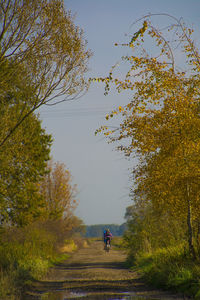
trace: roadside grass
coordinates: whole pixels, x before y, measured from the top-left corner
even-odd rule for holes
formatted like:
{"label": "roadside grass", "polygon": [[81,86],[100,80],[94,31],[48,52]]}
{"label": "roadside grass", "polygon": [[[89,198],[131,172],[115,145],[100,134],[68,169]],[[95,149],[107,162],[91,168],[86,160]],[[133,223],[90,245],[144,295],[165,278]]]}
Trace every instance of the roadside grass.
{"label": "roadside grass", "polygon": [[88,245],[92,245],[94,242],[99,241],[103,242],[103,238],[101,237],[89,237],[91,238],[86,238],[85,241],[86,241]]}
{"label": "roadside grass", "polygon": [[124,241],[122,237],[120,236],[118,237],[114,237],[112,241],[112,247],[116,250],[122,251],[120,250],[125,250],[124,243]]}
{"label": "roadside grass", "polygon": [[71,253],[77,249],[76,243],[71,239],[66,239],[62,244],[60,238],[59,241],[56,232],[52,232],[40,224],[36,224],[22,229],[7,230],[1,234],[0,255],[0,299],[9,300],[17,300],[32,283],[33,280],[39,280],[44,277],[51,266],[69,258]]}
{"label": "roadside grass", "polygon": [[60,251],[61,253],[72,252],[76,250],[77,250],[77,246],[74,241],[75,240],[70,239],[66,239],[64,242],[64,246],[63,244],[61,248],[60,246]]}
{"label": "roadside grass", "polygon": [[10,268],[10,269],[6,271],[0,270],[0,299],[3,299],[8,300],[6,299],[13,300],[19,300],[19,292],[16,285],[16,270]]}
{"label": "roadside grass", "polygon": [[0,255],[0,270],[1,274],[0,279],[0,299],[16,299],[21,295],[28,284],[34,279],[39,279],[43,277],[46,273],[50,265],[50,259],[53,259],[55,255],[54,254],[53,235],[51,235],[47,232],[41,229],[34,227],[30,228],[20,230],[16,229],[11,231],[12,230],[8,230],[1,236]]}
{"label": "roadside grass", "polygon": [[195,299],[200,299],[200,267],[199,263],[195,262],[191,259],[189,255],[186,251],[183,244],[177,246],[159,249],[154,252],[150,254],[141,253],[135,257],[134,267],[141,273],[141,277],[149,284],[155,287],[182,293],[187,296],[191,296]]}

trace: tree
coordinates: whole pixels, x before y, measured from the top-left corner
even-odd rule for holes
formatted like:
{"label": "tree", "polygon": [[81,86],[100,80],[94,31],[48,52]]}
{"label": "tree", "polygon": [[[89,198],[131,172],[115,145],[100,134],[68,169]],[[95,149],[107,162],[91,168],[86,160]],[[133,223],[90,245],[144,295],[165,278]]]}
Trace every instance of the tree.
{"label": "tree", "polygon": [[[45,204],[39,193],[38,183],[46,171],[46,164],[49,159],[49,155],[51,143],[51,136],[46,134],[44,130],[41,127],[41,123],[36,116],[32,114],[24,120],[24,126],[20,126],[16,132],[9,139],[7,143],[3,145],[0,149],[0,206],[1,224],[8,223],[12,225],[24,226],[32,222],[43,214],[43,208]],[[8,111],[7,117],[5,125],[14,123],[18,117],[20,103],[17,105],[13,105]]]}
{"label": "tree", "polygon": [[[200,61],[200,55],[192,40],[192,30],[185,27],[183,21],[171,18],[177,22],[171,26],[167,26],[168,34],[176,35],[176,41],[168,42],[168,38],[150,22],[151,15],[144,17],[143,26],[134,34],[130,42],[122,45],[134,51],[136,55],[128,55],[123,57],[123,61],[128,62],[130,66],[123,80],[114,76],[114,67],[108,77],[98,79],[105,83],[105,91],[107,95],[111,84],[115,85],[118,92],[125,90],[133,91],[132,101],[126,106],[121,106],[105,117],[109,119],[119,112],[122,116],[123,120],[117,129],[109,130],[108,126],[102,126],[96,133],[103,131],[105,135],[110,137],[110,141],[128,141],[118,146],[118,149],[124,151],[127,156],[131,156],[133,153],[139,157],[139,164],[135,176],[136,183],[140,192],[139,202],[149,204],[155,213],[160,209],[175,217],[179,214],[181,219],[186,221],[188,232],[188,245],[191,253],[195,258],[194,240],[195,222],[199,217],[199,181],[200,163],[199,159],[200,139],[199,133],[200,123],[199,115]],[[184,68],[184,73],[176,63],[176,52],[179,45],[181,46],[182,55],[185,55]],[[145,50],[145,40],[147,36],[152,38],[158,50],[153,47],[154,51]]]}
{"label": "tree", "polygon": [[73,212],[77,205],[77,201],[75,200],[76,186],[72,184],[72,178],[70,173],[63,163],[53,163],[51,160],[47,168],[47,173],[42,179],[40,185],[40,192],[45,200],[45,209],[47,217],[51,219],[61,219],[59,218],[69,219],[73,216]]}
{"label": "tree", "polygon": [[[74,25],[74,19],[70,12],[65,11],[63,1],[61,0],[42,0],[34,1],[30,0],[26,1],[22,0],[6,0],[0,2],[0,66],[1,70],[0,77],[0,96],[3,97],[7,93],[14,89],[19,89],[27,91],[27,86],[31,84],[32,97],[24,99],[24,106],[21,107],[21,116],[13,126],[9,129],[7,134],[0,142],[1,147],[16,129],[24,120],[30,114],[42,105],[53,105],[60,102],[78,97],[86,91],[88,86],[84,77],[87,70],[87,63],[90,56],[90,51],[86,50],[86,42],[83,37],[83,32],[79,27]],[[24,89],[21,83],[18,87],[20,81],[24,83]],[[9,85],[12,81],[15,87]]]}

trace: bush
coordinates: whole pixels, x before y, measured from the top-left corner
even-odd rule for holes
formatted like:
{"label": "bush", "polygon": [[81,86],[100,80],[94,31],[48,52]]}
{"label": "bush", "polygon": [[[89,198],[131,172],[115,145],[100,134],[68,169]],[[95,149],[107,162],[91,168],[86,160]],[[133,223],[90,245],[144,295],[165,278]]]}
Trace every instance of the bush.
{"label": "bush", "polygon": [[[63,249],[63,245],[67,245],[64,240],[70,236],[70,231],[66,230],[65,223],[60,220],[58,221],[37,222],[24,228],[8,228],[1,231],[0,258],[0,299],[14,299],[16,300],[30,281],[34,279],[41,279],[47,273],[49,266],[61,256],[61,249]],[[74,250],[76,247],[74,242],[70,241],[70,247]]]}
{"label": "bush", "polygon": [[1,270],[0,273],[0,299],[4,299],[4,300],[8,299],[11,300],[15,300],[19,299],[20,294],[16,284],[16,270],[10,268],[9,270],[5,271]]}
{"label": "bush", "polygon": [[147,254],[141,253],[136,256],[135,263],[137,267],[141,270],[142,277],[150,284],[156,287],[167,289],[170,289],[177,292],[181,292],[187,295],[195,296],[199,293],[200,287],[200,267],[196,265],[194,261],[190,258],[189,253],[186,252],[184,243],[180,245],[172,247],[158,249],[151,254]]}

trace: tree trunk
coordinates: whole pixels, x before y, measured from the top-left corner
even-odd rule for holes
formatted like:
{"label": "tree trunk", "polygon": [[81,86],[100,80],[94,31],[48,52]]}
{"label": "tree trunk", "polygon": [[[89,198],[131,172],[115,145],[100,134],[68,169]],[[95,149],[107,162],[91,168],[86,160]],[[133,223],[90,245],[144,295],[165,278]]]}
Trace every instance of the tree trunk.
{"label": "tree trunk", "polygon": [[192,255],[194,259],[196,259],[195,248],[194,250],[193,239],[193,232],[192,227],[191,212],[191,208],[190,193],[189,184],[187,181],[187,203],[188,207],[187,216],[188,234],[188,241],[189,251],[191,255]]}
{"label": "tree trunk", "polygon": [[198,221],[197,224],[197,237],[196,235],[197,249],[198,257],[200,257],[200,221]]}

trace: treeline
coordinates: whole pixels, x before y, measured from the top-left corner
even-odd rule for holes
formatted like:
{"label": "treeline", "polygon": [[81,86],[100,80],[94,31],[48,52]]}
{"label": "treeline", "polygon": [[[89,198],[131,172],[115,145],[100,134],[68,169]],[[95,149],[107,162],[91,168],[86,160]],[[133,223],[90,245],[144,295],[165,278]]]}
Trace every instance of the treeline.
{"label": "treeline", "polygon": [[6,0],[0,2],[0,113],[1,117],[0,128],[0,299],[18,299],[22,293],[27,280],[40,277],[45,274],[51,261],[58,256],[65,240],[70,238],[73,233],[82,229],[82,221],[74,216],[74,210],[77,205],[76,196],[76,185],[73,184],[70,172],[64,164],[52,161],[50,154],[53,137],[45,132],[36,110],[43,105],[52,105],[81,95],[87,88],[85,74],[90,53],[87,49],[82,30],[74,24],[74,18],[70,12],[66,11],[62,0],[15,1]]}
{"label": "treeline", "polygon": [[[112,68],[108,77],[99,80],[105,83],[105,94],[109,92],[111,85],[115,86],[118,92],[128,91],[129,96],[132,92],[131,101],[126,106],[121,106],[106,116],[107,120],[120,114],[122,118],[118,127],[103,126],[95,132],[101,132],[108,137],[110,142],[116,142],[118,151],[123,151],[128,158],[138,158],[131,174],[132,185],[130,194],[134,204],[127,208],[126,219],[127,217],[128,230],[124,236],[129,254],[129,262],[144,268],[142,272],[146,280],[160,287],[170,288],[187,293],[199,299],[200,291],[200,270],[199,266],[200,254],[200,141],[200,53],[192,38],[193,30],[186,27],[183,21],[170,16],[173,24],[166,24],[165,29],[155,28],[151,21],[151,15],[143,19],[143,24],[128,43],[123,44],[128,50],[130,54],[123,57],[122,61],[130,66],[129,71],[119,78],[115,74],[115,68]],[[178,58],[181,54],[181,65]],[[151,40],[152,47],[148,47]]]}
{"label": "treeline", "polygon": [[85,234],[84,236],[89,238],[90,237],[101,237],[102,239],[103,233],[106,229],[109,229],[111,232],[113,236],[122,236],[124,233],[127,227],[125,223],[124,223],[120,225],[114,224],[103,224],[91,225],[87,225],[85,228]]}

